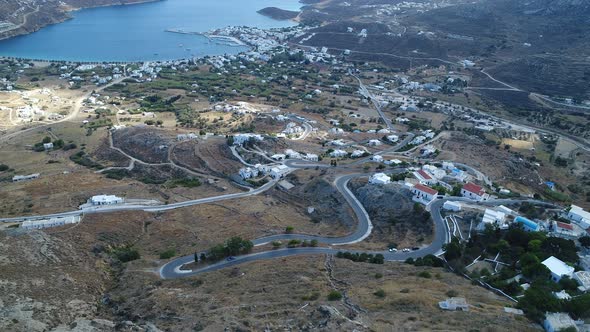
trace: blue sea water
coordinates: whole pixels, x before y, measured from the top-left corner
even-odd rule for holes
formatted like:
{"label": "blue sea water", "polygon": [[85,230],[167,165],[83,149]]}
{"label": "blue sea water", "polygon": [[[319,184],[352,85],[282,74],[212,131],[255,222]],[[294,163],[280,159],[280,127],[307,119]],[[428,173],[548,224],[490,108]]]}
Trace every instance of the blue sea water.
{"label": "blue sea water", "polygon": [[164,0],[143,4],[85,9],[72,13],[74,18],[65,22],[49,26],[31,34],[0,41],[0,55],[33,59],[79,61],[145,61],[177,59],[208,55],[233,54],[243,51],[245,47],[221,45],[210,42],[206,37],[195,35],[188,35],[166,32],[165,29],[182,29],[186,31],[203,32],[231,25],[271,28],[285,27],[295,25],[290,21],[277,21],[259,14],[255,11],[266,7],[273,6],[289,10],[298,10],[302,5],[296,0]]}

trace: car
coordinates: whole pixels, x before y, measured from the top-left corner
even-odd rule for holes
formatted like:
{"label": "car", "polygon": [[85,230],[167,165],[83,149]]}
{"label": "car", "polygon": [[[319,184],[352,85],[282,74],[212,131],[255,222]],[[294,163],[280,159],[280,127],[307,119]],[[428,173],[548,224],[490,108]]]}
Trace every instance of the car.
{"label": "car", "polygon": [[414,247],[413,246],[412,251],[416,251],[420,249],[419,247]]}
{"label": "car", "polygon": [[401,251],[404,252],[410,252],[410,249],[409,248],[405,248]]}
{"label": "car", "polygon": [[230,261],[232,261],[236,259],[236,257],[234,256],[230,256],[225,260]]}
{"label": "car", "polygon": [[389,252],[396,252],[399,251],[395,248],[389,248]]}

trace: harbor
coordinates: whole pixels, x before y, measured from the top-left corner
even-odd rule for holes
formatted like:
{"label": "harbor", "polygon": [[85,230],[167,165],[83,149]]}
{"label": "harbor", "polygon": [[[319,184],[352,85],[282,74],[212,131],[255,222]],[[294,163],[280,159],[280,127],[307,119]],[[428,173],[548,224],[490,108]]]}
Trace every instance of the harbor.
{"label": "harbor", "polygon": [[249,46],[237,38],[232,36],[213,34],[215,33],[206,33],[189,31],[182,29],[166,29],[165,32],[189,35],[195,35],[207,37],[209,41],[219,45],[229,46],[236,47],[245,46]]}

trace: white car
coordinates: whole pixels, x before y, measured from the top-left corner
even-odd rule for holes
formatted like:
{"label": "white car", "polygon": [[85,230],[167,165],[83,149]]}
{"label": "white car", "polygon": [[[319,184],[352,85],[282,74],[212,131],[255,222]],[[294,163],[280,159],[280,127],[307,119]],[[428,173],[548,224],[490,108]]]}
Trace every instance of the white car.
{"label": "white car", "polygon": [[409,252],[412,251],[408,248],[405,248],[401,251],[405,252]]}
{"label": "white car", "polygon": [[399,251],[395,248],[389,248],[389,252],[396,252]]}

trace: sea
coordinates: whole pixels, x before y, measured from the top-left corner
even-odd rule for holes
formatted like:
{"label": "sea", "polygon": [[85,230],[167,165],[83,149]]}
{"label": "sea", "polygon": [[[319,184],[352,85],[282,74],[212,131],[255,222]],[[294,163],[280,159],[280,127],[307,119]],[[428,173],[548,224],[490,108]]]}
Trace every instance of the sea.
{"label": "sea", "polygon": [[130,5],[122,5],[84,9],[72,13],[73,18],[65,22],[48,26],[36,32],[0,41],[0,56],[32,59],[95,62],[109,62],[122,61],[127,62],[169,60],[227,54],[236,54],[248,48],[244,46],[234,46],[218,44],[201,35],[182,34],[167,32],[168,28],[194,32],[204,32],[228,26],[246,26],[264,28],[280,28],[295,25],[293,21],[286,21],[275,20],[257,13],[260,9],[272,6],[288,10],[299,10],[302,5],[298,0],[163,0],[161,1]]}

